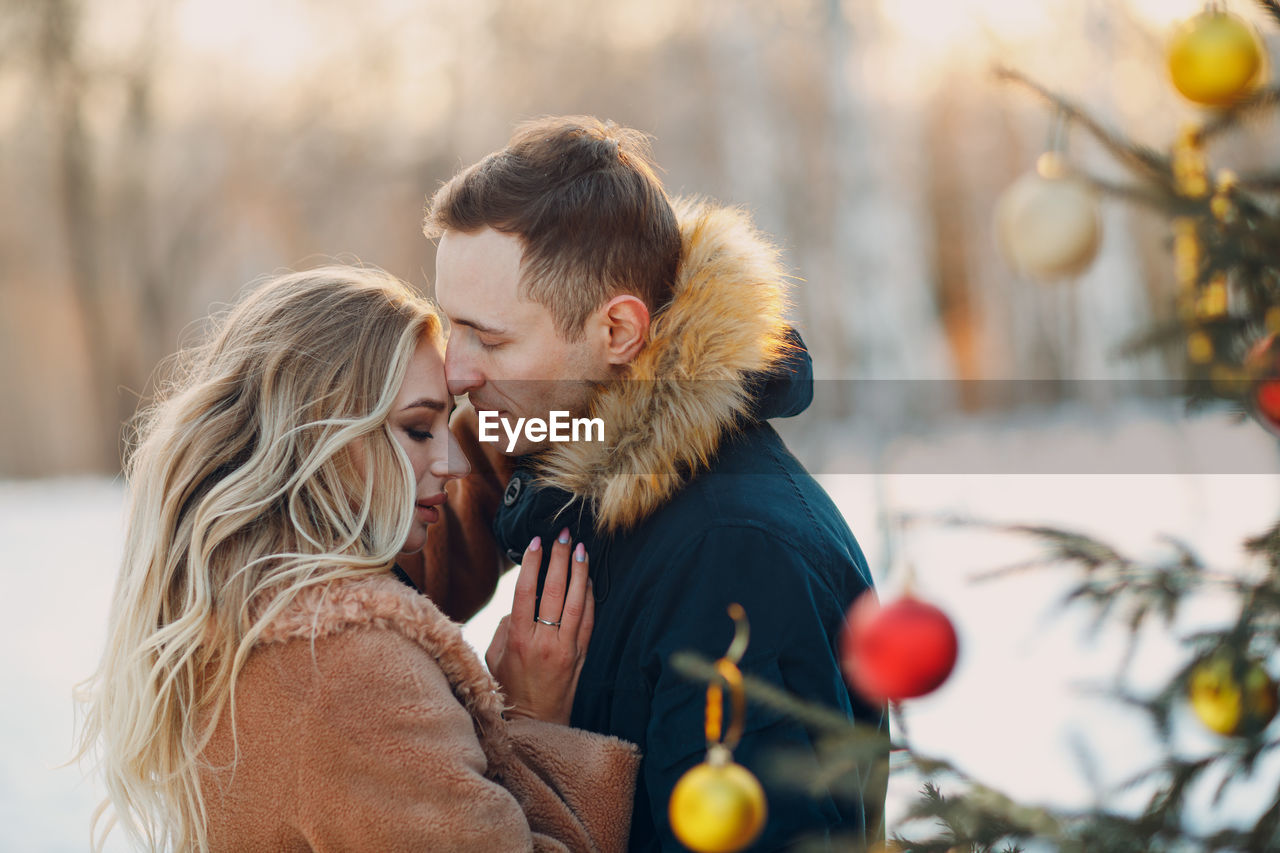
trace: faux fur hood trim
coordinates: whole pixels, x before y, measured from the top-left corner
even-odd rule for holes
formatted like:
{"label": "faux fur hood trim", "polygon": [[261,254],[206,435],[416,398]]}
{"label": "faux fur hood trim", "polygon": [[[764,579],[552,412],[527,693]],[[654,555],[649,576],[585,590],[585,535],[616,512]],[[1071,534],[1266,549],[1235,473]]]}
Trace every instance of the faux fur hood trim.
{"label": "faux fur hood trim", "polygon": [[746,212],[693,199],[676,199],[674,205],[682,236],[682,254],[671,302],[653,317],[647,342],[625,378],[604,387],[594,400],[591,414],[604,420],[607,441],[558,444],[534,462],[540,484],[558,488],[586,500],[594,514],[598,533],[607,534],[628,530],[656,511],[708,464],[722,441],[751,407],[748,375],[770,369],[787,351],[787,281],[774,246],[753,227]]}
{"label": "faux fur hood trim", "polygon": [[393,630],[426,650],[439,665],[455,695],[477,722],[480,735],[491,745],[505,751],[504,699],[499,686],[462,635],[461,626],[451,620],[429,599],[387,574],[367,578],[341,579],[306,588],[266,625],[258,639],[258,643],[277,643],[300,639],[312,641],[350,630],[366,627]]}

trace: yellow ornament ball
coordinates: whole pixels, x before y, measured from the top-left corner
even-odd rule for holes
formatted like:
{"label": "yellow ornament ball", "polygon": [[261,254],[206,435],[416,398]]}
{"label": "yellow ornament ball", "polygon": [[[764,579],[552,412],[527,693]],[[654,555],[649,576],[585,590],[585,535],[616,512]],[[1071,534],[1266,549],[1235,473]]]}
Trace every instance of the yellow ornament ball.
{"label": "yellow ornament ball", "polygon": [[1096,194],[1087,183],[1071,175],[1059,155],[1048,153],[1040,158],[1036,171],[1024,175],[1005,190],[996,205],[994,225],[1000,248],[1008,261],[1019,272],[1037,279],[1051,279],[1073,276],[1087,268],[1096,255],[1101,239],[1101,223]]}
{"label": "yellow ornament ball", "polygon": [[1228,13],[1211,11],[1202,13],[1184,23],[1174,34],[1168,46],[1167,61],[1172,83],[1180,93],[1195,103],[1212,107],[1228,106],[1248,93],[1263,78],[1265,62],[1263,46],[1254,28],[1238,16]]}
{"label": "yellow ornament ball", "polygon": [[764,828],[767,810],[764,792],[759,782],[751,772],[733,761],[724,747],[716,746],[709,753],[708,760],[693,767],[682,776],[674,788],[669,803],[669,820],[676,838],[687,847],[699,853],[735,853],[754,842]]}
{"label": "yellow ornament ball", "polygon": [[1199,663],[1192,671],[1189,683],[1189,702],[1198,719],[1209,729],[1225,736],[1250,735],[1260,733],[1276,715],[1278,702],[1277,686],[1259,662],[1249,661],[1240,664],[1228,655],[1215,655]]}

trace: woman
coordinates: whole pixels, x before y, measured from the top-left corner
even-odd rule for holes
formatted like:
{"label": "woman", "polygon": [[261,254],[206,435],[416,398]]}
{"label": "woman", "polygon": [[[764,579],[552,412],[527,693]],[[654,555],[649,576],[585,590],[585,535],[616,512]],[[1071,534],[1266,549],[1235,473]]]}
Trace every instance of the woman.
{"label": "woman", "polygon": [[444,500],[443,484],[466,473],[465,461],[450,433],[438,318],[407,286],[380,272],[334,267],[273,278],[235,307],[206,345],[187,354],[180,380],[143,418],[129,468],[130,512],[123,565],[111,612],[107,646],[88,704],[82,749],[98,751],[109,794],[105,808],[150,850],[593,850],[625,847],[637,760],[633,745],[564,726],[590,630],[593,604],[581,545],[571,561],[567,536],[553,544],[547,581],[536,620],[532,609],[542,543],[532,542],[522,563],[512,617],[500,628],[490,655],[502,656],[508,636],[520,632],[523,668],[504,697],[450,620],[392,573],[397,553],[421,548]]}

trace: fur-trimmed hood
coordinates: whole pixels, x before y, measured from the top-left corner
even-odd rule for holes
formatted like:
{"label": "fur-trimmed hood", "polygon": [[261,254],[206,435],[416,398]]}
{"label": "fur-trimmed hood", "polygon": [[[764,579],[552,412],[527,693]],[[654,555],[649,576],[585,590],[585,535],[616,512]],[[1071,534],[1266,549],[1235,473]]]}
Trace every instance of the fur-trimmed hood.
{"label": "fur-trimmed hood", "polygon": [[674,205],[682,236],[681,260],[671,302],[654,316],[647,342],[625,378],[604,387],[593,401],[591,415],[604,420],[606,441],[556,445],[534,462],[539,485],[560,489],[585,502],[594,513],[596,530],[604,535],[630,529],[668,501],[693,476],[705,469],[726,435],[752,413],[757,382],[797,346],[786,318],[788,284],[775,247],[754,228],[745,212],[696,200],[676,200]]}

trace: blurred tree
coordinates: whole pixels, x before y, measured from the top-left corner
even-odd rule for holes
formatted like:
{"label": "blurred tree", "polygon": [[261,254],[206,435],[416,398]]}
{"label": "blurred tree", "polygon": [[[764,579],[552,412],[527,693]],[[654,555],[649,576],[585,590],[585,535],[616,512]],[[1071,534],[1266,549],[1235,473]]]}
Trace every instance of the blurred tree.
{"label": "blurred tree", "polygon": [[[1236,569],[1213,568],[1182,541],[1168,536],[1162,555],[1136,559],[1088,535],[1048,525],[991,525],[1012,534],[1031,537],[1043,545],[1043,557],[987,573],[988,579],[1050,566],[1077,572],[1062,606],[1090,608],[1097,627],[1114,622],[1128,633],[1107,695],[1144,716],[1158,740],[1160,757],[1114,789],[1098,788],[1094,805],[1074,810],[1024,803],[969,776],[948,761],[912,751],[900,715],[895,719],[895,761],[925,777],[924,789],[882,850],[921,853],[986,853],[1024,850],[1102,853],[1213,851],[1244,853],[1280,850],[1280,790],[1274,787],[1274,760],[1280,747],[1273,723],[1280,706],[1274,663],[1280,658],[1280,521],[1243,543],[1246,564]],[[1167,150],[1156,150],[1112,129],[1074,101],[1007,69],[998,75],[1039,95],[1066,123],[1083,128],[1124,168],[1124,180],[1103,179],[1076,168],[1063,172],[1061,154],[1041,163],[1042,188],[1073,180],[1158,212],[1170,223],[1173,262],[1167,321],[1141,330],[1129,343],[1133,354],[1159,349],[1176,353],[1189,408],[1222,408],[1253,416],[1261,427],[1280,436],[1280,208],[1280,173],[1273,168],[1251,174],[1209,167],[1209,147],[1280,105],[1280,85],[1257,85],[1253,73],[1266,59],[1248,24],[1213,4],[1179,31],[1209,58],[1180,65],[1176,46],[1168,52],[1172,79],[1184,93],[1231,83],[1225,94],[1190,99],[1215,108],[1181,130]],[[862,730],[827,709],[798,702],[770,684],[747,679],[747,698],[800,718],[822,735],[819,760],[831,774],[814,787],[861,794],[859,780],[880,740],[876,732]],[[918,625],[911,631],[877,635],[875,642],[843,642],[846,672],[854,682],[912,673],[931,652]],[[1134,653],[1145,631],[1177,632],[1186,652],[1180,667],[1152,691],[1132,688]],[[1071,211],[1046,193],[1039,197],[1040,241],[1057,241],[1068,231]],[[1198,603],[1224,599],[1231,604],[1226,620],[1207,625],[1181,622]],[[676,665],[693,678],[719,679],[706,662],[685,656]],[[802,788],[814,782],[782,755],[776,771]],[[1229,808],[1230,794],[1253,785],[1252,807]],[[1197,743],[1178,737],[1184,725],[1200,726],[1214,739]],[[1256,0],[1274,23],[1280,23],[1280,1]],[[1140,795],[1138,808],[1125,809],[1116,803],[1125,792]],[[898,701],[921,695],[913,689],[887,698]],[[866,619],[855,605],[849,624]],[[1092,260],[1097,243],[1078,257]]]}
{"label": "blurred tree", "polygon": [[[91,394],[99,423],[116,423],[117,408],[111,390],[119,377],[103,282],[99,224],[99,202],[92,151],[84,115],[90,75],[79,52],[83,6],[78,0],[49,0],[34,4],[38,18],[38,78],[51,114],[51,137],[59,213],[70,280],[73,286],[80,323],[90,357]],[[119,464],[118,448],[111,435],[95,431],[94,437],[101,436],[102,447],[95,455],[99,464],[111,470]]]}
{"label": "blurred tree", "polygon": [[[586,112],[652,132],[668,188],[744,205],[775,236],[798,279],[795,310],[824,379],[1070,375],[1079,355],[1070,334],[1047,350],[1035,333],[1074,309],[1074,295],[1028,288],[994,261],[984,206],[1039,139],[1018,130],[1024,112],[991,98],[988,86],[946,57],[924,55],[885,22],[887,0],[722,0],[693,6],[675,0],[493,0],[470,4],[370,1],[357,19],[338,0],[308,0],[289,7],[240,3],[214,20],[208,0],[119,0],[115,2],[0,0],[0,113],[12,142],[0,160],[0,254],[9,288],[0,290],[12,334],[0,354],[27,359],[24,372],[0,379],[0,391],[29,413],[0,413],[0,425],[15,438],[0,449],[0,475],[117,469],[119,424],[146,395],[157,362],[177,347],[181,330],[258,275],[335,256],[365,259],[419,284],[429,281],[432,249],[418,231],[423,198],[455,169],[502,145],[515,123],[540,114]],[[868,399],[871,384],[832,383],[823,386],[810,421],[831,423],[843,444],[850,425],[879,420],[883,436],[930,421],[900,399],[905,388],[930,392],[925,383],[884,383],[899,399]],[[914,65],[944,68],[948,85],[923,86]],[[307,36],[274,52],[270,39],[290,33]],[[78,401],[73,414],[57,409],[56,394]],[[828,449],[800,443],[801,451],[826,459]],[[1100,279],[1087,292],[1110,293]]]}
{"label": "blurred tree", "polygon": [[[164,331],[171,328],[172,279],[157,267],[152,237],[153,220],[149,184],[154,135],[154,86],[158,70],[157,57],[172,0],[149,0],[141,8],[142,30],[127,60],[116,64],[91,55],[85,34],[87,6],[80,0],[51,0],[15,6],[14,13],[26,16],[36,34],[31,78],[47,139],[57,224],[56,255],[64,259],[78,331],[83,337],[92,417],[99,425],[122,424],[130,418],[156,362],[170,349]],[[91,467],[114,472],[122,461],[126,436],[124,430],[105,428],[83,432],[81,442],[100,442],[88,452]],[[90,112],[107,100],[107,94],[119,94],[124,104],[117,138],[92,125]]]}

